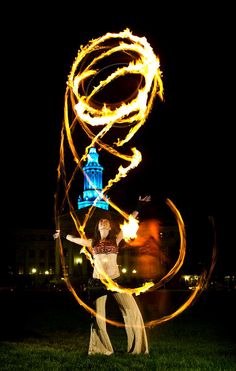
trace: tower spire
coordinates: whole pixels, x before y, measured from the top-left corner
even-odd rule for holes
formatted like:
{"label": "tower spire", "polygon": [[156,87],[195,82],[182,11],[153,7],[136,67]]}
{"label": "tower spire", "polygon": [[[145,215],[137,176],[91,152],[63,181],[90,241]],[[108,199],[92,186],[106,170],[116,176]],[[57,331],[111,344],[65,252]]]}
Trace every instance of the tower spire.
{"label": "tower spire", "polygon": [[95,206],[103,209],[108,211],[109,204],[102,199],[103,181],[102,177],[103,175],[103,167],[99,163],[99,156],[95,147],[91,147],[87,156],[87,162],[83,168],[84,174],[84,185],[83,196],[78,196],[78,210],[93,205],[99,194],[101,195],[95,205]]}

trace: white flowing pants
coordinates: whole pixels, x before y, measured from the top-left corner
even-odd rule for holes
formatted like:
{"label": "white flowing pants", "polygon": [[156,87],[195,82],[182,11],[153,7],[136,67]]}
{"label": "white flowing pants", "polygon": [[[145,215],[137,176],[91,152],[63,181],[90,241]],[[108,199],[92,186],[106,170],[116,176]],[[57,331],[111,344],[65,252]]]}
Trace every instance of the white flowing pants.
{"label": "white flowing pants", "polygon": [[[127,352],[134,354],[147,353],[149,352],[146,332],[142,316],[138,306],[133,296],[127,293],[114,293],[113,295],[119,306],[123,317],[127,336]],[[91,327],[88,355],[99,353],[109,355],[114,352],[106,327],[106,321],[98,316],[106,317],[106,307],[107,295],[105,295],[96,299],[96,309],[97,315]]]}

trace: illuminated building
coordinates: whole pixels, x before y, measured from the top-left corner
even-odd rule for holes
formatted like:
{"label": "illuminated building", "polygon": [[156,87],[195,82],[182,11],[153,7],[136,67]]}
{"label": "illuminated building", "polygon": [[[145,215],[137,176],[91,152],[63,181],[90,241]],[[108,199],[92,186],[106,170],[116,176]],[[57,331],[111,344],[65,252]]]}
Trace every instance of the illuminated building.
{"label": "illuminated building", "polygon": [[78,209],[81,209],[90,206],[94,205],[99,208],[106,210],[108,210],[109,204],[102,198],[103,196],[102,192],[103,186],[103,182],[102,178],[103,174],[103,167],[99,163],[99,159],[98,161],[99,156],[95,147],[91,147],[89,151],[87,158],[87,164],[83,167],[84,175],[84,189],[82,199],[79,195],[78,202]]}

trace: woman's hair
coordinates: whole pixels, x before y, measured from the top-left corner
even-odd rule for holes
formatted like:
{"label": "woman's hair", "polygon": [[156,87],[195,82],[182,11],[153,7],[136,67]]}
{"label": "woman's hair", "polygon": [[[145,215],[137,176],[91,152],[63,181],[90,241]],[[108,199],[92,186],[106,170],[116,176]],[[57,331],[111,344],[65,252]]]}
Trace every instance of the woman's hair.
{"label": "woman's hair", "polygon": [[95,226],[93,241],[93,244],[94,246],[100,241],[101,237],[100,232],[98,228],[99,223],[101,219],[104,219],[109,220],[111,228],[108,235],[106,239],[108,239],[116,243],[116,237],[118,232],[117,228],[115,224],[112,220],[110,216],[105,216],[107,217],[103,217],[98,220]]}

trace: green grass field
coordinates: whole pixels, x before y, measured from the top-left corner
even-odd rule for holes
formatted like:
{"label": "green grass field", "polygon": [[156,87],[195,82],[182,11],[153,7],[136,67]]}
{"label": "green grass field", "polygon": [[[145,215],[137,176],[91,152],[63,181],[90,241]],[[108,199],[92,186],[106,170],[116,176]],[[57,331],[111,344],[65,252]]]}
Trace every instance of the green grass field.
{"label": "green grass field", "polygon": [[[126,354],[126,335],[124,329],[108,325],[108,329],[115,352],[112,356],[87,356],[91,316],[84,309],[79,306],[72,295],[68,292],[49,292],[45,293],[37,292],[30,293],[24,292],[20,293],[10,292],[0,293],[2,312],[1,316],[0,353],[0,370],[94,370],[161,370],[188,370],[201,371],[236,370],[235,321],[235,292],[225,292],[203,293],[197,302],[179,316],[159,326],[147,330],[150,348],[150,355],[132,355]],[[164,304],[155,302],[152,297],[151,303],[145,300],[139,302],[145,319],[163,315],[169,306]],[[108,310],[108,315],[120,320],[120,315],[116,310],[116,306],[111,300]],[[155,313],[155,308],[162,304],[162,313]]]}

